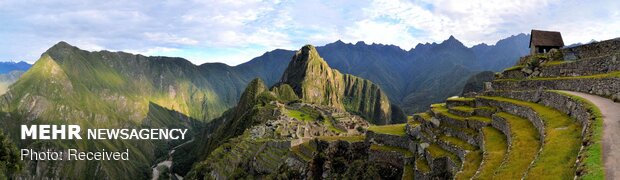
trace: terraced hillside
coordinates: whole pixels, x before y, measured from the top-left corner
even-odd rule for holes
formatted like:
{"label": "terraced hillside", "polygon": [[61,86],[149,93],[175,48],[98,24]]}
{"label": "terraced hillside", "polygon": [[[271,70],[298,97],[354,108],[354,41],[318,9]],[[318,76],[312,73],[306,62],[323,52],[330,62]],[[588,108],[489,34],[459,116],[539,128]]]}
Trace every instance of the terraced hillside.
{"label": "terraced hillside", "polygon": [[[618,129],[614,124],[619,119],[620,81],[620,39],[613,39],[596,43],[563,49],[545,54],[523,57],[516,66],[496,74],[496,80],[486,83],[484,92],[468,93],[463,97],[452,97],[447,99],[445,103],[431,105],[431,109],[425,112],[414,114],[405,126],[404,141],[409,151],[398,151],[409,155],[402,161],[394,161],[403,164],[403,179],[505,179],[614,179],[620,171],[618,167],[617,154],[613,140]],[[385,142],[393,142],[389,138],[378,141],[368,140],[373,133],[370,127],[365,136],[372,146],[385,145]]]}

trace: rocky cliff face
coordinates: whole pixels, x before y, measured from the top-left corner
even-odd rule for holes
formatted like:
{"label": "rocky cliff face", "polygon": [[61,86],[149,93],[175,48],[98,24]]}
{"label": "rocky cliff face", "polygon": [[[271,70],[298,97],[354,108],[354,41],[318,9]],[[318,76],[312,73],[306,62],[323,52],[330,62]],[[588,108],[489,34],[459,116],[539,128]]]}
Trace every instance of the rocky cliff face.
{"label": "rocky cliff face", "polygon": [[293,57],[283,75],[278,86],[282,84],[286,84],[290,85],[296,94],[305,102],[329,106],[360,114],[369,121],[378,124],[387,124],[391,122],[392,113],[391,106],[387,97],[377,85],[367,80],[352,75],[340,73],[338,70],[331,69],[324,59],[320,57],[315,47],[311,45],[306,45],[299,50]]}

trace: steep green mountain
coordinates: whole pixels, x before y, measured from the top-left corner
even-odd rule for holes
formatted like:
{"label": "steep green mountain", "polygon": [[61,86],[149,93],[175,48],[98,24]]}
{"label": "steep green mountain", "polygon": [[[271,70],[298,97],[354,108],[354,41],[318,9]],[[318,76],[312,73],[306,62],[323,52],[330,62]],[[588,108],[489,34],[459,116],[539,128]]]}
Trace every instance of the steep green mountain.
{"label": "steep green mountain", "polygon": [[[14,140],[19,136],[19,124],[80,124],[83,129],[92,128],[151,128],[164,127],[190,128],[190,135],[203,125],[201,121],[207,121],[218,116],[233,103],[237,101],[238,93],[235,88],[245,86],[244,81],[233,75],[227,75],[230,69],[223,69],[214,64],[195,66],[185,59],[161,57],[147,57],[119,52],[100,51],[96,52],[83,51],[66,43],[62,42],[52,47],[16,82],[10,87],[7,93],[2,96],[1,109],[5,113],[0,120],[6,133]],[[80,140],[54,141],[39,140],[35,141],[14,141],[21,148],[31,148],[35,149],[46,148],[56,149],[75,148],[92,151],[104,149],[113,150],[128,148],[132,154],[137,154],[131,161],[106,162],[88,161],[73,161],[65,163],[56,163],[48,161],[28,162],[26,167],[32,167],[21,177],[74,177],[78,178],[95,177],[103,179],[121,177],[149,177],[148,168],[157,158],[167,154],[169,148],[182,143],[181,141],[124,141],[102,140],[90,141]],[[127,168],[122,169],[116,168],[120,166]],[[39,166],[44,168],[32,169]]]}
{"label": "steep green mountain", "polygon": [[359,78],[355,76],[341,73],[337,70],[331,69],[327,63],[320,56],[315,47],[311,45],[306,45],[294,55],[283,75],[280,83],[290,85],[298,96],[305,102],[330,106],[341,109],[360,114],[368,120],[376,124],[387,124],[391,122],[391,106],[387,97],[378,86],[367,80]]}
{"label": "steep green mountain", "polygon": [[[269,139],[276,139],[280,141],[302,140],[306,138],[327,135],[350,134],[352,128],[354,133],[358,131],[355,125],[368,124],[366,121],[378,124],[386,124],[406,120],[401,111],[393,110],[398,108],[390,104],[386,95],[382,93],[380,88],[368,80],[345,74],[330,68],[320,56],[314,46],[306,45],[296,52],[290,61],[279,82],[268,90],[262,80],[256,79],[250,83],[241,97],[237,106],[228,111],[221,117],[208,124],[209,128],[198,135],[196,139],[206,139],[203,141],[193,142],[177,149],[173,159],[175,158],[174,173],[185,174],[195,159],[207,159],[190,172],[189,177],[200,177],[205,176],[205,172],[222,171],[222,164],[214,164],[213,161],[225,161],[222,156],[232,158],[229,154],[224,153],[214,157],[212,153],[219,153],[217,149],[223,146],[235,146],[239,143],[251,143],[246,139],[253,135],[247,135],[248,128],[267,122],[267,126],[275,130],[277,135],[268,135]],[[353,115],[348,115],[347,111],[353,114],[359,114],[364,120]],[[317,132],[313,133],[305,132],[312,129]],[[239,164],[246,161],[237,159]],[[274,124],[285,124],[283,127]],[[225,177],[231,176],[228,171]],[[238,156],[246,156],[244,152]],[[264,135],[266,130],[260,130]],[[256,134],[252,130],[250,134]],[[299,124],[294,126],[289,124]],[[287,152],[289,148],[284,148]]]}
{"label": "steep green mountain", "polygon": [[[497,71],[511,66],[522,56],[529,52],[527,46],[529,35],[521,34],[498,41],[497,45],[487,45],[483,44],[468,48],[458,41],[454,36],[441,43],[433,43],[419,44],[413,49],[405,50],[393,45],[371,44],[360,42],[352,44],[339,41],[315,48],[330,67],[346,74],[351,74],[371,81],[380,86],[391,102],[403,108],[406,113],[411,113],[426,110],[430,104],[439,102],[446,98],[460,93],[468,77],[480,71],[489,70]],[[241,74],[263,78],[268,86],[276,83],[286,68],[282,60],[294,55],[295,51],[274,50],[245,63],[235,67]],[[451,83],[440,83],[445,81]]]}

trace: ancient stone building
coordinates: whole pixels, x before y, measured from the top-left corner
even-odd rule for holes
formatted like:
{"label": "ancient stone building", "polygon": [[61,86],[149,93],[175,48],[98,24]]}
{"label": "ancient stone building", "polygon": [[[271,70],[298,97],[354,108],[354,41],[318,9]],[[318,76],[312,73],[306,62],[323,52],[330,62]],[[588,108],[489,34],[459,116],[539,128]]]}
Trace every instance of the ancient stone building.
{"label": "ancient stone building", "polygon": [[550,31],[532,30],[531,32],[530,43],[529,47],[530,47],[532,55],[536,54],[549,52],[552,49],[558,49],[564,46],[564,43],[560,32]]}

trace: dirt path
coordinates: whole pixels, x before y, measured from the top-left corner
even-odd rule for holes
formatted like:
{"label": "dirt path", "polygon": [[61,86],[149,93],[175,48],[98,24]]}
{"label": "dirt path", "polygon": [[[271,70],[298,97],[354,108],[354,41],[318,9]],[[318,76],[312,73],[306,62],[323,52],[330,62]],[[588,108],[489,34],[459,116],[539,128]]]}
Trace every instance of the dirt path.
{"label": "dirt path", "polygon": [[577,92],[563,91],[568,93],[585,98],[593,103],[601,110],[603,117],[603,160],[605,168],[606,179],[613,179],[620,178],[620,103],[615,103],[609,99],[593,95],[582,93]]}

